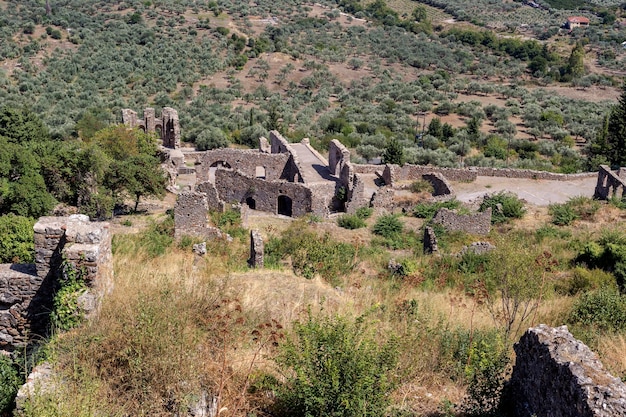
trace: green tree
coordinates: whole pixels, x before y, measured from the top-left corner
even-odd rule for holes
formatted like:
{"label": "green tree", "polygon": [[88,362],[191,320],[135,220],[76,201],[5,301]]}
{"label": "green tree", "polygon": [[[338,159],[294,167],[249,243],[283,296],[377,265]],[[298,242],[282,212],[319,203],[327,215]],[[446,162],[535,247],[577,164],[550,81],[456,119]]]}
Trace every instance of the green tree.
{"label": "green tree", "polygon": [[573,49],[570,55],[566,69],[567,74],[571,75],[572,78],[578,78],[584,74],[584,59],[585,53],[583,45],[578,42]]}
{"label": "green tree", "polygon": [[33,233],[34,220],[30,218],[9,214],[0,216],[0,263],[26,263],[33,262],[34,258],[34,231]]}
{"label": "green tree", "polygon": [[411,15],[415,21],[419,22],[426,21],[428,18],[427,11],[425,7],[421,5],[414,8],[412,15]]}
{"label": "green tree", "polygon": [[443,135],[443,127],[441,122],[441,118],[435,117],[430,122],[427,129],[427,133],[430,135],[435,137],[439,139],[442,139]]}
{"label": "green tree", "polygon": [[605,117],[602,129],[597,134],[594,140],[589,144],[587,164],[590,169],[597,169],[600,164],[608,164],[614,167],[621,166],[626,166],[626,82],[622,88],[623,90],[617,105],[612,108],[609,114]]}
{"label": "green tree", "polygon": [[404,153],[403,148],[399,141],[395,138],[391,138],[388,142],[383,153],[383,160],[385,164],[393,164],[402,165],[404,160]]}
{"label": "green tree", "polygon": [[20,143],[35,142],[49,140],[50,136],[48,130],[40,119],[33,113],[26,109],[21,109],[5,106],[0,111],[0,136],[4,136],[9,142]]}

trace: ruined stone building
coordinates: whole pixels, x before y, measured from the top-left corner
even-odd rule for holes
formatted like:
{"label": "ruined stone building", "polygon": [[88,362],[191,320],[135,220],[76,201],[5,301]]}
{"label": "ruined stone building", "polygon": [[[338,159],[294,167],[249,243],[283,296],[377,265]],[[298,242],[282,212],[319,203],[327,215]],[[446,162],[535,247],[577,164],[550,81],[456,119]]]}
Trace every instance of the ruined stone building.
{"label": "ruined stone building", "polygon": [[165,148],[176,149],[180,149],[180,128],[178,114],[175,109],[168,107],[164,107],[161,112],[161,118],[156,118],[155,108],[146,108],[143,112],[143,119],[139,119],[136,112],[130,109],[122,109],[122,117],[123,123],[132,128],[139,128],[148,133],[156,133],[161,140],[162,144]]}
{"label": "ruined stone building", "polygon": [[113,277],[111,245],[111,236],[108,223],[90,222],[86,215],[73,215],[68,217],[41,217],[34,227],[35,264],[0,264],[0,350],[10,351],[27,346],[32,342],[40,340],[49,333],[49,316],[53,306],[53,295],[59,287],[59,278],[70,268],[79,272],[88,289],[78,298],[79,307],[85,315],[97,311],[100,298],[112,289]]}

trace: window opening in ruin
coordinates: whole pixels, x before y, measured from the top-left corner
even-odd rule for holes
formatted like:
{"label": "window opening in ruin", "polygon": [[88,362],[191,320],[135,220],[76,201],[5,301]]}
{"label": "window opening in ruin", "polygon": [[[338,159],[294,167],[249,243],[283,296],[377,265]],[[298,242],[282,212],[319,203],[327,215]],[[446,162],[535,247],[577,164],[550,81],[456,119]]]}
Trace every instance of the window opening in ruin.
{"label": "window opening in ruin", "polygon": [[222,168],[231,169],[231,165],[224,161],[217,161],[210,165],[211,168]]}
{"label": "window opening in ruin", "polygon": [[266,168],[263,166],[256,166],[256,170],[255,168],[256,174],[256,178],[263,179],[267,178],[266,177]]}
{"label": "window opening in ruin", "polygon": [[175,147],[174,138],[174,125],[173,121],[168,121],[166,124],[164,139],[164,146],[173,148]]}
{"label": "window opening in ruin", "polygon": [[245,201],[246,205],[251,209],[255,210],[256,208],[256,202],[254,198],[250,197],[247,197]]}
{"label": "window opening in ruin", "polygon": [[292,199],[289,197],[284,195],[280,195],[278,198],[278,214],[292,217]]}
{"label": "window opening in ruin", "polygon": [[[163,140],[162,130],[162,126],[158,124],[156,125],[155,126],[155,130],[157,137]],[[166,145],[165,142],[164,145]]]}

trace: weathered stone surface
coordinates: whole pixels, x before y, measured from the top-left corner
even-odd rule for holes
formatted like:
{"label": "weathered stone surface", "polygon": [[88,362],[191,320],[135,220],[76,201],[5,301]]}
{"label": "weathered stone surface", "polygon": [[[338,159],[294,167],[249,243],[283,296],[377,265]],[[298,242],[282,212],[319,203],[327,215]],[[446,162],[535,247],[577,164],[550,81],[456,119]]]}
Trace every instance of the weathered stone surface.
{"label": "weathered stone surface", "polygon": [[436,214],[433,219],[433,222],[441,225],[450,231],[461,231],[472,234],[481,235],[485,235],[489,233],[491,225],[491,208],[489,208],[483,212],[472,214],[458,214],[451,210],[442,207]]}
{"label": "weathered stone surface", "polygon": [[423,174],[422,178],[430,183],[433,187],[433,196],[452,195],[454,192],[452,188],[447,179],[440,173],[434,172],[432,173]]}
{"label": "weathered stone surface", "polygon": [[58,285],[58,277],[72,270],[80,272],[87,285],[90,301],[81,303],[86,313],[96,312],[100,298],[112,289],[112,273],[111,237],[107,223],[90,222],[86,216],[73,215],[68,217],[41,217],[34,226],[35,264],[8,264],[0,265],[0,349],[9,350],[28,345],[31,340],[45,336],[48,329],[48,320],[52,305],[52,297]]}
{"label": "weathered stone surface", "polygon": [[164,147],[174,149],[180,148],[180,128],[178,114],[175,109],[168,107],[164,107],[161,112],[161,119],[156,119],[154,108],[145,108],[143,114],[143,120],[139,120],[135,111],[128,109],[122,109],[122,122],[131,128],[140,128],[149,133],[155,132],[159,134]]}
{"label": "weathered stone surface", "polygon": [[462,255],[468,252],[471,252],[475,254],[484,254],[496,249],[495,246],[488,242],[474,242],[468,246],[464,246],[461,250],[460,254]]}
{"label": "weathered stone surface", "polygon": [[53,370],[49,363],[45,362],[34,367],[28,376],[25,384],[21,386],[17,393],[16,402],[16,409],[18,412],[24,409],[28,400],[36,395],[40,395],[44,393],[49,393],[54,390],[53,375]]}
{"label": "weathered stone surface", "polygon": [[217,228],[209,226],[207,197],[204,193],[188,191],[179,193],[174,210],[175,232],[175,237],[179,238],[185,235],[195,236],[210,239],[222,238],[223,236],[220,230]]}
{"label": "weathered stone surface", "polygon": [[509,382],[514,413],[518,417],[544,416],[555,417],[617,417],[626,415],[626,385],[619,379],[606,372],[598,358],[587,346],[572,336],[565,326],[553,328],[543,324],[528,330],[514,347],[516,354],[516,362]]}
{"label": "weathered stone surface", "polygon": [[201,242],[201,243],[193,245],[192,250],[195,254],[202,256],[206,255],[207,253],[206,242]]}
{"label": "weathered stone surface", "polygon": [[606,200],[615,197],[622,198],[626,196],[625,191],[626,180],[622,176],[625,170],[621,168],[617,173],[613,172],[607,165],[601,165],[598,174],[598,179],[594,194],[594,198]]}
{"label": "weathered stone surface", "polygon": [[264,243],[261,235],[258,230],[250,230],[250,257],[248,260],[248,264],[253,268],[263,268],[264,264]]}
{"label": "weathered stone surface", "polygon": [[433,228],[428,226],[424,228],[423,247],[423,254],[429,254],[438,252],[438,245],[436,236]]}

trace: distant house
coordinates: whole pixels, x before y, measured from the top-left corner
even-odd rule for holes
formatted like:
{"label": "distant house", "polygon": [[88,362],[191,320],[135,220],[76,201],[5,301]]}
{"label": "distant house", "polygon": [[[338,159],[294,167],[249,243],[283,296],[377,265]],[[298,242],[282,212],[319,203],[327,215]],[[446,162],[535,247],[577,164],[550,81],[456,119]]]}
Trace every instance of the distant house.
{"label": "distant house", "polygon": [[589,19],[585,17],[575,16],[568,18],[566,24],[566,28],[570,29],[570,30],[575,28],[582,27],[588,27],[590,23]]}

